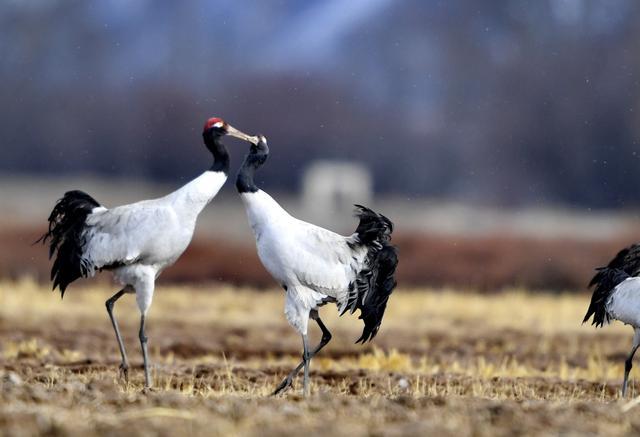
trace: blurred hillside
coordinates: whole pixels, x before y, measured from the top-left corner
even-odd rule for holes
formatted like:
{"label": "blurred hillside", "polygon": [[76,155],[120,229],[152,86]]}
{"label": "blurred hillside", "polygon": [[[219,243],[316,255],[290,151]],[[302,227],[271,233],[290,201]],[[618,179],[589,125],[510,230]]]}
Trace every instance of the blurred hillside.
{"label": "blurred hillside", "polygon": [[[362,163],[373,172],[376,192],[405,198],[428,197],[490,205],[565,205],[602,208],[638,207],[640,179],[639,138],[640,3],[634,0],[448,1],[333,0],[317,2],[299,0],[254,2],[193,0],[181,2],[122,1],[26,0],[0,2],[0,133],[0,171],[11,174],[74,175],[86,173],[178,183],[201,171],[206,153],[200,144],[200,129],[205,117],[218,114],[247,132],[262,132],[269,137],[273,157],[260,175],[266,188],[283,192],[297,191],[305,168],[316,158],[341,158]],[[241,160],[245,146],[230,142],[234,169]]]}

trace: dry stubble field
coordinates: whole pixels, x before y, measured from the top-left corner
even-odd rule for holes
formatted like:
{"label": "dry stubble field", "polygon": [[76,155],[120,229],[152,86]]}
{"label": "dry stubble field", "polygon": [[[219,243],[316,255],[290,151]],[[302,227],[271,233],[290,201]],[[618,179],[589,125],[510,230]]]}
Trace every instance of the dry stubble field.
{"label": "dry stubble field", "polygon": [[[138,315],[132,295],[122,298],[116,308],[133,366],[128,385],[119,379],[117,346],[103,303],[115,291],[103,285],[70,289],[65,300],[30,281],[0,283],[0,432],[7,435],[64,434],[203,435],[265,435],[298,434],[401,435],[430,433],[439,435],[570,434],[597,433],[615,435],[640,432],[640,404],[618,398],[624,358],[631,341],[631,329],[618,325],[601,330],[579,325],[589,298],[585,295],[532,295],[517,290],[496,295],[400,289],[393,294],[381,332],[373,343],[362,346],[352,344],[361,332],[361,322],[354,317],[338,318],[334,307],[326,307],[320,312],[335,338],[312,363],[312,397],[304,400],[299,394],[300,384],[284,396],[270,397],[271,390],[300,358],[300,339],[287,324],[282,313],[283,297],[280,291],[263,292],[220,286],[183,288],[162,286],[157,290],[147,326],[156,388],[143,394],[141,360],[137,338]],[[633,379],[632,396],[640,391]]]}

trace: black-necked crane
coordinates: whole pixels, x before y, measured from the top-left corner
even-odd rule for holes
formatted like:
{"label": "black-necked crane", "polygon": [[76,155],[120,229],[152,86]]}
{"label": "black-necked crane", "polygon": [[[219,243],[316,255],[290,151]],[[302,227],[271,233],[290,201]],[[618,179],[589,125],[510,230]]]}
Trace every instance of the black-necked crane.
{"label": "black-necked crane", "polygon": [[203,129],[203,141],[213,156],[213,163],[210,169],[177,190],[163,197],[107,209],[83,191],[69,191],[57,202],[50,215],[48,232],[41,238],[43,242],[49,241],[49,257],[55,257],[51,272],[54,291],[57,286],[63,296],[68,285],[80,277],[90,277],[103,270],[111,271],[123,288],[106,301],[106,307],[113,326],[121,355],[120,373],[128,380],[129,363],[118,324],[113,312],[116,301],[126,293],[134,293],[141,316],[139,333],[144,365],[145,388],[151,385],[145,328],[145,320],[152,301],[156,279],[163,270],[174,263],[189,245],[193,235],[198,215],[215,196],[228,178],[229,155],[221,140],[222,136],[229,135],[251,142],[257,142],[257,138],[245,134],[234,128],[221,119],[216,117],[207,120]]}
{"label": "black-necked crane", "polygon": [[595,286],[589,307],[583,320],[585,324],[593,315],[592,324],[599,328],[615,319],[633,327],[634,335],[631,350],[625,361],[625,368],[622,389],[622,397],[626,396],[629,375],[636,350],[640,347],[640,277],[636,277],[640,274],[640,245],[635,244],[620,251],[609,263],[606,267],[598,268],[588,287]]}
{"label": "black-necked crane", "polygon": [[[285,291],[285,316],[291,326],[302,336],[303,348],[302,362],[294,368],[276,389],[274,395],[281,392],[292,385],[293,378],[304,368],[303,394],[309,395],[309,361],[331,340],[331,334],[320,318],[318,312],[319,307],[330,302],[336,303],[341,314],[360,310],[360,318],[364,323],[364,330],[357,342],[365,343],[375,337],[380,327],[389,297],[396,285],[394,275],[398,260],[396,250],[390,243],[393,224],[388,218],[365,207],[356,205],[356,215],[359,219],[359,225],[352,235],[344,236],[292,217],[268,194],[257,187],[254,181],[254,172],[267,161],[269,150],[264,136],[258,136],[259,142],[252,145],[237,175],[236,186],[245,206],[249,222],[255,237],[258,255],[264,266]],[[315,349],[310,349],[307,335],[309,318],[316,321],[322,333],[322,337]]]}

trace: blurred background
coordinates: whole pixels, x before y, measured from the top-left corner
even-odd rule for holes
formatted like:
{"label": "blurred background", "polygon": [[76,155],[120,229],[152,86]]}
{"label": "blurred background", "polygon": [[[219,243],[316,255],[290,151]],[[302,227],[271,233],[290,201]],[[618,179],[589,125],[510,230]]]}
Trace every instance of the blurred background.
{"label": "blurred background", "polygon": [[[337,0],[315,1],[150,1],[8,0],[0,3],[0,247],[0,277],[32,276],[46,282],[49,267],[44,246],[30,244],[45,231],[47,215],[64,190],[82,188],[108,207],[168,193],[208,168],[210,158],[201,141],[202,124],[209,116],[219,116],[245,132],[266,134],[271,148],[269,163],[259,173],[259,183],[296,216],[347,234],[355,229],[351,203],[366,203],[396,222],[395,241],[401,252],[399,279],[401,286],[448,286],[489,291],[516,286],[542,290],[584,290],[593,269],[639,236],[640,136],[640,3],[634,0],[445,1]],[[204,213],[193,245],[175,267],[162,274],[163,282],[219,281],[267,287],[274,285],[256,258],[252,236],[233,186],[230,182]],[[246,145],[228,139],[232,160],[231,181],[246,151]]]}

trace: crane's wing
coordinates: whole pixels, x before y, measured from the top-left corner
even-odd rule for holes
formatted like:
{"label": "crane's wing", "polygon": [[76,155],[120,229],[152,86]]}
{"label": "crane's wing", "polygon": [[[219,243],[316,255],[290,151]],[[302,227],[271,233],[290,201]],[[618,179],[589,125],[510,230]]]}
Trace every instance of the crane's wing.
{"label": "crane's wing", "polygon": [[84,236],[85,242],[83,249],[83,260],[92,270],[113,268],[141,261],[151,254],[153,245],[166,239],[167,232],[177,225],[177,219],[174,211],[169,207],[153,201],[144,201],[133,204],[97,211],[87,217]]}
{"label": "crane's wing", "polygon": [[[619,251],[616,255],[608,264],[606,268],[607,269],[615,269],[623,271],[632,277],[640,275],[640,244],[634,244]],[[598,284],[605,279],[603,273],[605,269],[601,267],[597,269],[598,271],[591,280],[588,287]]]}
{"label": "crane's wing", "polygon": [[335,298],[339,301],[343,300],[356,278],[357,274],[363,267],[367,249],[350,245],[351,237],[346,237],[308,223],[300,222],[302,225],[292,235],[296,245],[295,255],[291,261],[291,266],[301,284]]}
{"label": "crane's wing", "polygon": [[393,224],[388,218],[365,207],[356,205],[356,216],[361,220],[355,233],[347,237],[296,219],[280,219],[277,226],[270,231],[277,234],[275,239],[267,234],[264,245],[260,246],[260,231],[256,234],[262,259],[268,263],[274,271],[279,269],[289,275],[293,274],[300,285],[313,291],[322,293],[336,300],[342,315],[348,310],[353,313],[360,308],[360,317],[365,323],[363,333],[357,342],[366,342],[375,337],[380,327],[389,297],[396,285],[395,272],[398,262],[397,250],[390,243]]}

